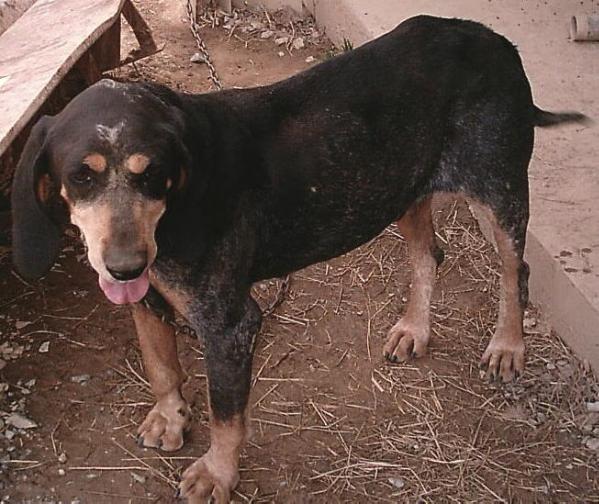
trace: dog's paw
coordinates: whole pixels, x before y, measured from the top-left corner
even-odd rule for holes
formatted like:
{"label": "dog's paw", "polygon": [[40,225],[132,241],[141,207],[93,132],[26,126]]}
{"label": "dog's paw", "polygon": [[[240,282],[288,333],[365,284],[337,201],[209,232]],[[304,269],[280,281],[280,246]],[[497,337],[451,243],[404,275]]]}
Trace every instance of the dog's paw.
{"label": "dog's paw", "polygon": [[384,357],[391,362],[403,362],[413,358],[421,357],[425,355],[430,337],[430,329],[426,323],[415,323],[406,318],[403,318],[391,328],[388,334],[387,340],[383,348]]}
{"label": "dog's paw", "polygon": [[521,337],[509,337],[495,334],[484,353],[481,359],[480,365],[481,369],[486,369],[486,375],[489,380],[494,381],[499,378],[506,383],[510,382],[519,376],[524,371],[524,360],[525,346]]}
{"label": "dog's paw", "polygon": [[206,454],[195,462],[184,471],[179,488],[178,495],[186,500],[190,504],[196,504],[212,502],[216,504],[229,504],[232,492],[239,482],[238,466],[225,458],[220,458],[210,450]]}
{"label": "dog's paw", "polygon": [[138,429],[138,441],[141,446],[161,449],[165,451],[175,451],[182,447],[184,443],[184,432],[188,429],[191,419],[191,412],[189,407],[185,401],[181,398],[180,394],[176,392],[159,400]]}

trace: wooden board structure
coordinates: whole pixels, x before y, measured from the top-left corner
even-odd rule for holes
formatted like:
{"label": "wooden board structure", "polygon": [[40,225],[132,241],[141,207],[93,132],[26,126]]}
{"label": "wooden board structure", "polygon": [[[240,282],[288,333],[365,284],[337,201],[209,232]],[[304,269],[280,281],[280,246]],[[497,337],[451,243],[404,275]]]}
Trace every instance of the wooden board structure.
{"label": "wooden board structure", "polygon": [[[139,15],[127,0],[39,0],[0,36],[0,156],[7,150],[11,143],[24,128],[70,69],[84,57],[91,46],[105,33],[120,23],[119,16],[124,7],[131,14]],[[105,68],[95,68],[95,61],[88,61],[95,75]]]}

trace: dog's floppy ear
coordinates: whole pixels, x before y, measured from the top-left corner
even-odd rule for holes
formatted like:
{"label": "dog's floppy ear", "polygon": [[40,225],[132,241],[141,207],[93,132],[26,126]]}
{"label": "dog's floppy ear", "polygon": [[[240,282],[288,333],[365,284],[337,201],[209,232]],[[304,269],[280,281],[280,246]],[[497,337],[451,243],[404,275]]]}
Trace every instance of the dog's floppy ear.
{"label": "dog's floppy ear", "polygon": [[54,263],[60,249],[60,229],[49,217],[47,208],[50,180],[49,165],[45,148],[48,131],[53,121],[51,117],[43,116],[33,128],[25,146],[14,175],[11,194],[13,262],[19,274],[28,279],[36,279],[47,273]]}

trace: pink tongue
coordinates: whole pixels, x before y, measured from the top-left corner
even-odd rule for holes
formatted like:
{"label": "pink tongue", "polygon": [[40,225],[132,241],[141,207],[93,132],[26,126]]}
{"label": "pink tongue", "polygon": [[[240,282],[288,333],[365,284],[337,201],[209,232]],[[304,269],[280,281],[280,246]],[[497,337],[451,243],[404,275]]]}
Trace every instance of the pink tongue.
{"label": "pink tongue", "polygon": [[141,276],[134,280],[126,282],[114,282],[107,280],[102,277],[99,278],[99,284],[108,299],[115,304],[135,303],[141,300],[145,295],[149,288],[149,281],[147,269]]}

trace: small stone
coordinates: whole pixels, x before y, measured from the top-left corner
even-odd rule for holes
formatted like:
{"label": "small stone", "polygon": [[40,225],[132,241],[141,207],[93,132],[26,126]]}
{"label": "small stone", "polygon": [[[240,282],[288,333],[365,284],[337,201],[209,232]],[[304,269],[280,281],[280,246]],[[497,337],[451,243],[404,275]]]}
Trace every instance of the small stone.
{"label": "small stone", "polygon": [[308,56],[305,60],[306,63],[313,63],[315,61],[315,57],[313,56]]}
{"label": "small stone", "polygon": [[587,402],[586,405],[587,411],[592,412],[599,412],[599,401],[594,401],[592,402]]}
{"label": "small stone", "polygon": [[147,479],[143,476],[139,475],[135,473],[131,473],[131,475],[134,481],[141,484],[145,484],[146,480]]}
{"label": "small stone", "polygon": [[45,341],[40,345],[39,350],[38,348],[39,353],[48,353],[49,349],[50,343],[49,341]]}
{"label": "small stone", "polygon": [[592,424],[588,423],[584,423],[581,427],[582,432],[584,432],[589,433],[593,431],[593,427]]}
{"label": "small stone", "polygon": [[36,383],[36,379],[35,378],[28,381],[24,384],[26,386],[24,387],[30,388],[34,387]]}
{"label": "small stone", "polygon": [[570,463],[566,465],[565,468],[569,470],[573,469],[573,465]]}
{"label": "small stone", "polygon": [[66,463],[67,459],[67,457],[65,453],[63,451],[58,457],[58,461],[63,464]]}
{"label": "small stone", "polygon": [[587,448],[588,448],[592,450],[599,450],[599,438],[591,438],[587,439],[585,444]]}
{"label": "small stone", "polygon": [[9,429],[6,429],[4,433],[5,438],[10,441],[11,440],[14,438],[15,434],[15,432]]}
{"label": "small stone", "polygon": [[197,52],[193,54],[190,59],[190,62],[194,63],[198,63],[198,64],[207,62],[206,61],[206,58],[201,54]]}
{"label": "small stone", "polygon": [[70,378],[73,383],[86,384],[91,378],[92,377],[88,374],[82,374],[80,375],[75,375]]}
{"label": "small stone", "polygon": [[289,42],[289,37],[279,37],[274,40],[274,41],[276,45],[280,46]]}
{"label": "small stone", "polygon": [[556,368],[556,367],[553,363],[549,362],[546,364],[546,368],[549,370],[555,370]]}
{"label": "small stone", "polygon": [[271,38],[274,34],[275,33],[271,30],[265,30],[260,34],[260,38],[263,39],[267,39]]}
{"label": "small stone", "polygon": [[529,316],[524,318],[523,322],[523,326],[525,330],[531,329],[537,326],[537,320],[535,317]]}
{"label": "small stone", "polygon": [[37,424],[33,421],[17,413],[14,413],[6,418],[6,423],[16,428],[21,429],[27,429],[36,428]]}
{"label": "small stone", "polygon": [[278,54],[279,57],[284,57],[285,55],[286,54],[282,51],[279,51]]}
{"label": "small stone", "polygon": [[27,326],[31,324],[31,322],[29,321],[22,321],[18,320],[15,322],[15,326],[17,330],[20,330]]}
{"label": "small stone", "polygon": [[298,50],[303,49],[305,46],[304,39],[301,37],[295,38],[292,44],[293,49]]}
{"label": "small stone", "polygon": [[398,489],[402,489],[405,485],[405,483],[403,479],[399,478],[389,478],[388,480],[390,484],[397,488]]}
{"label": "small stone", "polygon": [[63,476],[67,473],[66,472],[63,468],[59,468],[58,470],[58,474],[59,476]]}

